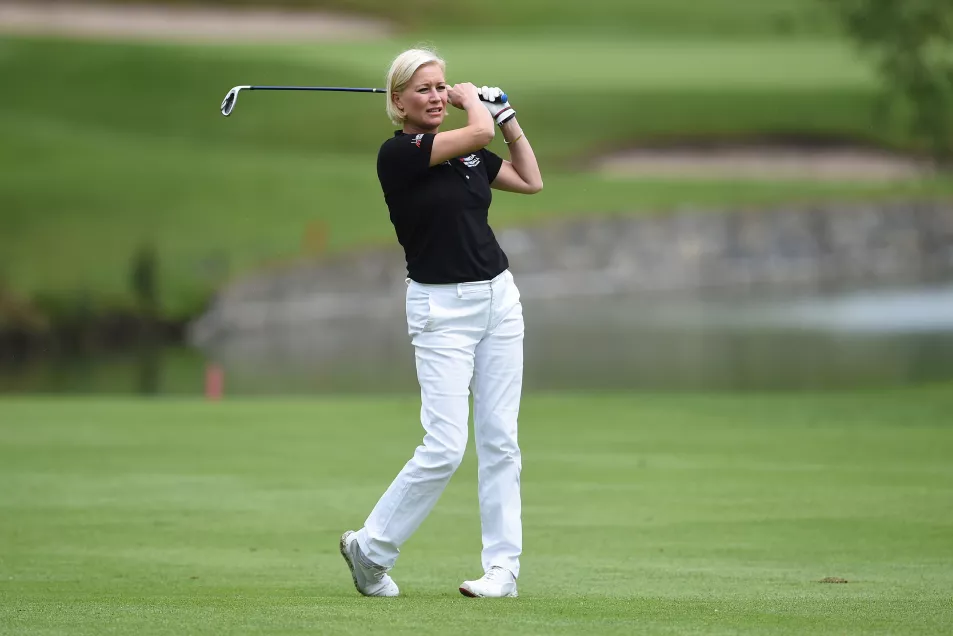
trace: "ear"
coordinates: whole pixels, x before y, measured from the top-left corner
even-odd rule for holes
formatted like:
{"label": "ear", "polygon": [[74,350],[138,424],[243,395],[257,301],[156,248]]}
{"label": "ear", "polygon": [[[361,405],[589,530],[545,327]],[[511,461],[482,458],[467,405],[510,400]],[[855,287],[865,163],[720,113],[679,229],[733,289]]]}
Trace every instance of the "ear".
{"label": "ear", "polygon": [[404,114],[404,108],[401,101],[399,92],[394,91],[391,95],[391,99],[392,103],[398,111],[402,114]]}

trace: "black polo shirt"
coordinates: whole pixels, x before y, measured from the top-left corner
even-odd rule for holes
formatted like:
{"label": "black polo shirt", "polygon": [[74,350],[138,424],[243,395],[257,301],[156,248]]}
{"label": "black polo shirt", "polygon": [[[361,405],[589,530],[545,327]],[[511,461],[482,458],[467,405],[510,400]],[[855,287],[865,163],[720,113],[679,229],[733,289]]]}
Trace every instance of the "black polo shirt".
{"label": "black polo shirt", "polygon": [[434,134],[412,134],[396,131],[394,136],[383,143],[378,153],[377,172],[398,240],[404,249],[409,278],[420,283],[433,284],[468,282],[492,279],[508,268],[508,261],[488,223],[488,211],[492,198],[490,184],[498,175],[503,159],[486,149],[429,167]]}

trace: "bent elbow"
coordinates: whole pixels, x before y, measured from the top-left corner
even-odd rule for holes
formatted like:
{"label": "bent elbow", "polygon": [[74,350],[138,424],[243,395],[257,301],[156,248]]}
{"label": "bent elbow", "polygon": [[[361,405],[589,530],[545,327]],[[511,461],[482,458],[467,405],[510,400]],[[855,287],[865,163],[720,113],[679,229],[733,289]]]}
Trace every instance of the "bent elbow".
{"label": "bent elbow", "polygon": [[495,131],[493,127],[485,127],[476,125],[470,127],[469,131],[470,135],[469,147],[473,152],[486,147],[491,143],[495,135]]}
{"label": "bent elbow", "polygon": [[542,180],[540,180],[535,183],[531,185],[530,194],[536,194],[542,191],[544,186]]}

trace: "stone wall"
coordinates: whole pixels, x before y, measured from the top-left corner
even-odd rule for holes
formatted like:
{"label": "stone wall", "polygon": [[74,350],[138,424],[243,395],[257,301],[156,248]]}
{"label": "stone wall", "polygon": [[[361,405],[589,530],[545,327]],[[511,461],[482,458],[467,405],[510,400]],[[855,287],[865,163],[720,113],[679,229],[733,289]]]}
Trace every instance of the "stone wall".
{"label": "stone wall", "polygon": [[[953,203],[893,203],[889,204],[846,204],[735,211],[699,210],[556,221],[541,225],[497,232],[524,298],[553,298],[582,295],[651,294],[698,294],[771,290],[821,290],[832,287],[912,283],[953,278]],[[208,312],[192,325],[189,339],[198,344],[248,331],[275,329],[323,320],[339,320],[402,309],[405,270],[402,252],[397,248],[352,253],[279,271],[248,276],[222,290]]]}

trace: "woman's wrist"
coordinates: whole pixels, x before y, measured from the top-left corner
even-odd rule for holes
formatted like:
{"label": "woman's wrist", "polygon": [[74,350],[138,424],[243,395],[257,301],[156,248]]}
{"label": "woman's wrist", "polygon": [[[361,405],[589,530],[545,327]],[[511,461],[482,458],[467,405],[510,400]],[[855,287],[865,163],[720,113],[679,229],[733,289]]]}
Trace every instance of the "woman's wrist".
{"label": "woman's wrist", "polygon": [[524,136],[524,134],[515,118],[513,118],[503,124],[500,128],[504,138],[504,142],[508,145],[514,143]]}

